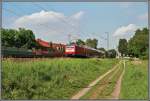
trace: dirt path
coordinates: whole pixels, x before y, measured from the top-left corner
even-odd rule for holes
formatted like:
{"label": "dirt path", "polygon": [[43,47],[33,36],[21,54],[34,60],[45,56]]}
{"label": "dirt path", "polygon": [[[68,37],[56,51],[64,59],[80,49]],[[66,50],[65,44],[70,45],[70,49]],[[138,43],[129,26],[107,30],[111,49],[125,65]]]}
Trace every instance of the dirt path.
{"label": "dirt path", "polygon": [[121,88],[122,79],[125,71],[125,59],[124,62],[124,67],[123,71],[118,80],[116,83],[114,90],[111,95],[112,95],[112,99],[119,99],[120,92]]}
{"label": "dirt path", "polygon": [[[101,93],[102,93],[103,90],[108,86],[109,82],[116,74],[119,70],[120,69],[120,65],[117,70],[114,71],[111,75],[112,76],[109,76],[107,80],[107,77],[105,81],[101,81],[105,83],[105,85],[99,85],[96,90],[96,91],[93,92],[89,98],[90,99],[97,99],[98,95]],[[109,75],[110,75],[110,74],[109,73]]]}
{"label": "dirt path", "polygon": [[82,97],[84,95],[94,86],[102,79],[111,72],[116,69],[121,62],[121,61],[111,69],[102,75],[100,76],[95,80],[88,85],[88,87],[84,88],[81,90],[70,99],[78,99]]}

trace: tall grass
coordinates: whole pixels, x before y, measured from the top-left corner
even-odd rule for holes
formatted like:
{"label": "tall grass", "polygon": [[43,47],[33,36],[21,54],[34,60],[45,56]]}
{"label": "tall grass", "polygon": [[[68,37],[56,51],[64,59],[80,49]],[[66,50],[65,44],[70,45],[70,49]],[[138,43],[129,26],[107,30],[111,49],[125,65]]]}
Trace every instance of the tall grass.
{"label": "tall grass", "polygon": [[112,67],[112,66],[116,64],[118,60],[112,59],[111,60],[107,59],[65,59],[61,58],[63,59],[43,59],[36,61],[32,61],[32,59],[29,61],[20,61],[6,60],[2,61],[2,99],[68,99],[79,90],[83,87],[84,87],[98,76],[102,74]]}
{"label": "tall grass", "polygon": [[124,74],[122,86],[120,98],[123,99],[148,99],[148,60],[143,60],[145,61],[140,60],[142,61],[133,62],[135,61],[127,61],[126,64],[125,74]]}

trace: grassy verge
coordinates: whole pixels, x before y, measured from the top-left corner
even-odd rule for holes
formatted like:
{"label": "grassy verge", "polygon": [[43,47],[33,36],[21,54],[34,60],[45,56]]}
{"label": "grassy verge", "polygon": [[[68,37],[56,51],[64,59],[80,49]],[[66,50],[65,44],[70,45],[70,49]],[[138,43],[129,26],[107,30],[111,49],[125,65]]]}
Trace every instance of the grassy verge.
{"label": "grassy verge", "polygon": [[125,72],[122,83],[120,98],[123,99],[148,99],[148,60],[143,60],[145,61],[139,60],[141,61],[127,61],[126,63],[126,67]]}
{"label": "grassy verge", "polygon": [[107,59],[71,59],[67,58],[69,59],[43,59],[36,61],[32,61],[32,59],[29,61],[16,61],[8,60],[2,61],[2,98],[5,99],[68,99],[74,94],[81,89],[87,85],[92,81],[112,67],[118,62],[118,60],[112,59],[111,60]]}

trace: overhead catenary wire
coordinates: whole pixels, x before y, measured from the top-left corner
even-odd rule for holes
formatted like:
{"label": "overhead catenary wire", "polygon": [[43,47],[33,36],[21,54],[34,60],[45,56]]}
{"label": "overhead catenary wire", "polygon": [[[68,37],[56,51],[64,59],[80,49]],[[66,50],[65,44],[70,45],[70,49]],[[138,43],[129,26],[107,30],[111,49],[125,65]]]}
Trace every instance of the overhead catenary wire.
{"label": "overhead catenary wire", "polygon": [[22,16],[22,15],[15,12],[11,9],[5,8],[3,7],[2,9],[9,12],[14,14],[14,15],[18,17]]}
{"label": "overhead catenary wire", "polygon": [[[16,12],[11,9],[5,8],[3,8],[4,10],[11,13],[19,18],[20,17],[24,15],[21,14]],[[59,29],[53,29],[55,28],[52,29],[52,27],[48,27],[47,25],[43,24],[36,24],[39,26],[43,26],[49,28],[47,29],[51,29],[56,32],[57,33],[58,33],[57,30]],[[26,25],[33,26],[31,25],[33,24],[29,23]],[[62,33],[64,33],[63,31]],[[77,37],[77,36],[76,35],[76,37]],[[72,39],[71,38],[71,40],[72,40]]]}
{"label": "overhead catenary wire", "polygon": [[[70,26],[75,30],[78,30],[76,29],[75,28],[72,24],[68,23],[69,22],[55,15],[52,16],[54,16],[59,20],[64,23]],[[107,33],[107,38],[103,37],[104,36],[96,35],[95,33],[91,33],[93,34],[106,41],[107,41],[107,50],[109,47],[109,38],[108,37],[109,35]],[[34,2],[33,4],[39,8],[44,10],[47,11],[48,11],[45,7],[41,6]],[[86,32],[83,32],[80,28],[81,32],[78,33],[81,33],[89,37],[91,37],[87,34],[84,33]],[[73,34],[68,34],[69,39],[71,40],[71,35]],[[55,10],[51,8],[54,12]]]}
{"label": "overhead catenary wire", "polygon": [[110,33],[106,32],[105,31],[106,37],[101,36],[94,33],[92,34],[94,34],[103,40],[106,41],[107,45],[106,49],[107,48],[108,51],[109,49],[109,34]]}
{"label": "overhead catenary wire", "polygon": [[96,34],[97,33],[91,33],[99,37],[104,40],[106,40],[108,39],[104,37]]}
{"label": "overhead catenary wire", "polygon": [[[72,29],[76,31],[78,29],[75,29],[75,26],[71,24],[67,21],[55,15],[52,16],[54,16],[59,20],[64,23],[72,27]],[[38,4],[34,2],[33,4],[35,4],[33,5],[45,11],[48,11],[45,7],[41,6]],[[89,34],[85,34],[85,32],[83,32],[80,28],[81,32],[78,32],[81,33],[89,37],[90,37]],[[107,40],[107,38],[102,37],[102,36],[94,34],[104,40]],[[71,38],[72,34],[70,34],[72,31],[68,34],[68,37],[71,41]],[[55,10],[51,8],[54,12]],[[77,37],[80,37],[80,35],[78,33],[79,36]],[[77,39],[77,38],[76,37],[76,39]]]}
{"label": "overhead catenary wire", "polygon": [[[54,16],[59,20],[67,25],[71,26],[72,29],[76,31],[78,31],[78,29],[75,29],[75,26],[71,24],[67,21],[55,15],[52,16]],[[34,2],[33,5],[43,10],[48,11],[45,7],[41,6],[38,4]],[[84,34],[87,36],[90,36],[87,34],[84,33],[86,32],[80,31],[82,32],[78,32]],[[54,12],[55,10],[51,8]],[[72,31],[70,32],[68,33],[70,33],[74,32]],[[79,34],[77,35],[81,36]],[[81,30],[81,29],[80,28],[80,30]]]}
{"label": "overhead catenary wire", "polygon": [[[11,9],[5,8],[3,6],[3,10],[4,10],[13,14],[18,17],[24,16],[22,14],[18,13],[17,13]],[[36,24],[39,26],[43,26],[49,28],[47,29],[52,29],[50,30],[57,32],[55,33],[59,33],[57,31],[59,30],[51,27],[48,27],[48,25],[42,24]],[[31,26],[33,25],[28,23],[29,26]]]}
{"label": "overhead catenary wire", "polygon": [[[74,30],[77,31],[79,30],[76,30],[75,26],[71,24],[67,21],[66,20],[59,17],[55,15],[54,15],[57,19],[67,25],[72,26],[70,27]],[[11,9],[4,8],[4,10],[5,10],[12,13],[18,17],[23,16],[22,14],[18,13],[17,13]],[[48,29],[52,29],[52,31],[56,31],[54,32],[58,33],[58,29],[57,28],[53,28],[50,26],[43,24],[37,24],[40,26],[44,26],[48,28]],[[35,4],[33,5],[43,10],[48,11],[48,10],[41,6],[36,3],[32,3]],[[106,40],[108,39],[101,36],[94,33],[91,34],[93,34],[104,40]],[[88,33],[85,34],[82,30],[81,32],[78,33],[83,33],[81,35],[83,34],[89,37],[90,37]],[[76,33],[77,36],[74,36],[74,40],[75,38],[78,39],[79,39],[80,35],[81,34],[77,35]],[[72,30],[68,35],[68,37],[70,33],[70,37],[71,37],[76,34],[71,34],[71,32],[73,32]],[[52,9],[53,10],[55,11],[56,10]],[[30,25],[31,25],[31,24],[30,23]],[[60,32],[59,31],[59,33],[60,33]],[[64,33],[64,32],[63,31],[63,33]],[[70,38],[70,39],[71,39],[72,38]]]}

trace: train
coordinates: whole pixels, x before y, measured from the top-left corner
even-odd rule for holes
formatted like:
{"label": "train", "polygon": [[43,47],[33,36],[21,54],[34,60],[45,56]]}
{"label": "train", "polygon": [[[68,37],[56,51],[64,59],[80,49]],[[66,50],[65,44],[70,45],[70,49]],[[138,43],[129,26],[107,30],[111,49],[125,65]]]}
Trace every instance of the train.
{"label": "train", "polygon": [[36,42],[38,43],[39,47],[37,48],[27,49],[12,47],[3,47],[1,48],[2,56],[3,57],[13,57],[26,58],[30,57],[28,58],[36,57],[34,58],[39,57],[102,57],[104,56],[104,52],[96,49],[85,46],[81,46],[74,44],[67,45],[55,43],[49,42],[44,41],[40,39],[37,39]]}
{"label": "train", "polygon": [[8,47],[2,48],[2,57],[14,57],[18,58],[16,57],[23,58],[30,58],[35,57],[33,58],[40,57],[90,57],[88,58],[93,57],[98,57],[98,58],[103,56],[104,54],[104,52],[102,51],[87,47],[83,46],[85,47],[82,46],[74,45],[68,45],[66,46],[64,51],[52,51],[48,50],[34,49],[28,49],[14,48]]}

